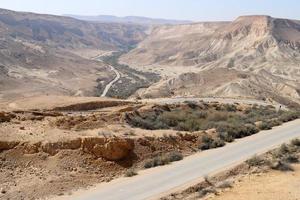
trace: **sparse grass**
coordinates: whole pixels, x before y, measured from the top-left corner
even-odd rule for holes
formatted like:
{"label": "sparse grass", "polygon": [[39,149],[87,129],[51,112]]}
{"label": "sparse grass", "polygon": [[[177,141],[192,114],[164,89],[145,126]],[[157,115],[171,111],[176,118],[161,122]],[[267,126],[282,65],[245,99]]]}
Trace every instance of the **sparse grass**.
{"label": "sparse grass", "polygon": [[182,160],[183,159],[183,155],[181,153],[177,152],[171,152],[166,154],[158,156],[157,156],[151,159],[146,160],[144,164],[144,168],[152,168],[154,167],[166,165],[173,162]]}

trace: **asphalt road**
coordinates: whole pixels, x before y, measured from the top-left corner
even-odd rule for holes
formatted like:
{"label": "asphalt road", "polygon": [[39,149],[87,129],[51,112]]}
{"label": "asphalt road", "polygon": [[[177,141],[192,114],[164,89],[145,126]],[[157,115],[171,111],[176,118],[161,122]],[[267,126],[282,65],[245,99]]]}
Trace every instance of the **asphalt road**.
{"label": "asphalt road", "polygon": [[88,190],[75,192],[72,196],[67,196],[54,199],[91,200],[132,200],[155,199],[159,198],[163,194],[167,194],[171,192],[175,189],[194,184],[196,181],[200,181],[205,175],[209,175],[223,170],[240,163],[250,158],[256,154],[263,153],[274,148],[283,143],[288,142],[292,139],[300,136],[300,119],[275,128],[269,131],[264,131],[252,136],[238,140],[234,143],[228,144],[225,147],[198,153],[188,157],[183,160],[167,166],[155,168],[148,170],[141,171],[138,176],[129,178],[120,178],[109,183],[101,184]]}

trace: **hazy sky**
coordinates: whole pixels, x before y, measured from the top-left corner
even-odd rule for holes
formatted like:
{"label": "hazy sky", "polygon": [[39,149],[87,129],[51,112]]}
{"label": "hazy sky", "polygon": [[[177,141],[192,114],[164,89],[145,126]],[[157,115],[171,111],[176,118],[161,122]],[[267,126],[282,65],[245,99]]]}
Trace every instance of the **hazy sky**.
{"label": "hazy sky", "polygon": [[98,15],[103,14],[109,15],[126,16],[130,15],[160,18],[181,19],[185,19],[199,21],[231,20],[241,15],[258,14],[263,14],[286,18],[300,19],[300,0],[0,0],[0,7],[20,11],[28,11],[41,13],[58,14]]}

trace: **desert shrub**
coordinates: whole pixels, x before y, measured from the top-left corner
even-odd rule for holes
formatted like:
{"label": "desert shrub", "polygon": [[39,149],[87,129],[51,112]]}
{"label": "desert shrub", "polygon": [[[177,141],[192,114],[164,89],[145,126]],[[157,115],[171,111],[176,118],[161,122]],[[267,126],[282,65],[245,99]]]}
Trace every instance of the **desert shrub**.
{"label": "desert shrub", "polygon": [[138,174],[135,169],[130,169],[126,171],[125,176],[126,177],[132,177],[138,175]]}
{"label": "desert shrub", "polygon": [[179,152],[172,152],[167,155],[170,162],[172,162],[179,161],[183,159],[183,155]]}
{"label": "desert shrub", "polygon": [[279,161],[277,162],[271,166],[272,169],[282,171],[294,171],[294,168],[288,163],[283,161]]}
{"label": "desert shrub", "polygon": [[247,163],[247,164],[252,167],[259,166],[261,166],[265,164],[265,160],[258,156],[254,156],[245,162]]}
{"label": "desert shrub", "polygon": [[269,120],[268,122],[271,127],[273,127],[277,126],[282,125],[282,121],[281,121],[278,119],[272,119],[274,120]]}
{"label": "desert shrub", "polygon": [[214,139],[214,140],[212,144],[211,148],[216,148],[225,146],[225,144],[224,140],[220,139],[221,138],[218,138]]}
{"label": "desert shrub", "polygon": [[217,138],[213,139],[213,138],[206,135],[204,136],[202,136],[201,145],[200,143],[199,149],[204,150],[206,150],[214,148],[223,147],[225,144],[224,140],[220,139],[222,138]]}
{"label": "desert shrub", "polygon": [[244,125],[242,123],[238,122],[234,123],[226,122],[220,122],[214,125],[216,126],[218,132],[223,133],[227,133],[226,137],[227,135],[228,140],[226,138],[225,141],[229,141],[232,139],[240,138],[252,135],[258,132],[259,131],[256,127],[256,126],[252,124],[248,124]]}
{"label": "desert shrub", "polygon": [[289,163],[298,163],[299,161],[299,159],[297,155],[293,154],[287,154],[289,155],[285,155],[282,159],[282,161]]}
{"label": "desert shrub", "polygon": [[202,136],[201,142],[201,146],[200,144],[199,149],[203,150],[207,150],[211,148],[211,144],[213,143],[213,139],[210,137],[206,135],[204,136]]}
{"label": "desert shrub", "polygon": [[291,144],[295,146],[300,147],[300,139],[295,139],[291,141]]}
{"label": "desert shrub", "polygon": [[[164,107],[159,107],[150,112],[142,113],[138,113],[133,116],[129,116],[126,120],[133,126],[149,130],[166,129],[174,129],[180,131],[190,131],[190,132],[215,128],[219,134],[218,138],[223,141],[230,142],[237,138],[241,138],[255,134],[260,130],[268,130],[275,126],[279,125],[283,122],[298,118],[300,114],[296,112],[278,111],[273,107],[265,106],[260,106],[256,105],[246,109],[245,111],[237,111],[235,105],[210,105],[198,104],[194,102],[185,102],[190,106],[181,108],[180,106],[170,107],[172,106]],[[213,145],[207,143],[202,146],[204,148],[210,148],[221,145],[218,141]],[[263,122],[257,126],[254,124],[259,121]]]}
{"label": "desert shrub", "polygon": [[288,145],[284,144],[282,144],[278,150],[278,154],[283,156],[284,155],[288,154],[289,152],[290,154],[290,149]]}
{"label": "desert shrub", "polygon": [[225,111],[230,112],[236,112],[237,110],[236,106],[232,104],[224,104],[223,106]]}
{"label": "desert shrub", "polygon": [[143,118],[139,116],[134,116],[131,120],[131,122],[130,122],[133,126],[140,127],[144,129],[150,130],[165,129],[169,128],[168,126],[161,121],[157,121],[154,119],[149,117],[147,118]]}
{"label": "desert shrub", "polygon": [[221,189],[232,188],[232,183],[233,185],[232,181],[226,180],[221,182],[220,182],[216,184],[216,187]]}
{"label": "desert shrub", "polygon": [[171,152],[166,154],[158,156],[157,156],[151,159],[146,160],[144,164],[144,168],[151,168],[153,167],[166,165],[172,162],[179,161],[183,159],[183,155],[179,152]]}
{"label": "desert shrub", "polygon": [[258,126],[258,128],[261,130],[268,130],[272,129],[272,128],[271,124],[265,121],[261,122]]}
{"label": "desert shrub", "polygon": [[195,131],[199,130],[199,121],[196,119],[192,118],[188,118],[186,121],[182,122],[181,122],[177,125],[176,130],[183,131]]}
{"label": "desert shrub", "polygon": [[198,190],[198,197],[201,198],[209,194],[215,194],[217,193],[216,189],[212,186],[205,188],[202,189],[202,188]]}
{"label": "desert shrub", "polygon": [[215,122],[220,121],[225,121],[227,120],[229,116],[228,117],[228,113],[224,112],[214,112],[212,113],[207,117],[208,121],[217,121]]}
{"label": "desert shrub", "polygon": [[247,124],[243,126],[241,126],[239,127],[235,136],[235,138],[240,138],[252,135],[258,132],[259,132],[259,131],[255,125],[251,124]]}
{"label": "desert shrub", "polygon": [[277,149],[272,152],[272,155],[274,159],[281,159],[286,156],[292,153],[290,148],[286,144],[282,144],[280,147],[280,148]]}
{"label": "desert shrub", "polygon": [[183,103],[185,103],[192,109],[196,109],[198,107],[197,102],[191,101],[186,101]]}
{"label": "desert shrub", "polygon": [[208,116],[208,113],[205,111],[196,111],[193,113],[197,118],[204,119]]}
{"label": "desert shrub", "polygon": [[298,112],[293,111],[290,111],[286,112],[282,113],[282,114],[279,119],[280,121],[284,122],[288,122],[299,118],[300,117],[300,113]]}
{"label": "desert shrub", "polygon": [[186,120],[187,117],[184,112],[180,112],[176,111],[177,112],[165,112],[161,114],[158,118],[158,120],[166,124],[171,127],[174,127],[178,125],[178,123],[179,123]]}
{"label": "desert shrub", "polygon": [[234,141],[234,138],[226,132],[219,132],[218,135],[218,137],[226,142],[230,142],[229,143]]}
{"label": "desert shrub", "polygon": [[146,168],[146,169],[154,167],[154,163],[153,159],[149,159],[147,160],[146,160],[144,164],[144,168]]}

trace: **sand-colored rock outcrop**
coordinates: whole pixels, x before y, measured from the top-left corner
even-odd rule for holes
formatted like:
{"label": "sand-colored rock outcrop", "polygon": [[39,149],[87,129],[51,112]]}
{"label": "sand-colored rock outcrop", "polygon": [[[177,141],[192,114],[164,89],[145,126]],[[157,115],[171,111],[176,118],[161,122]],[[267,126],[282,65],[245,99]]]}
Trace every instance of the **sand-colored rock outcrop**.
{"label": "sand-colored rock outcrop", "polygon": [[59,150],[66,149],[74,150],[75,149],[79,149],[81,146],[81,139],[79,138],[77,139],[69,140],[65,141],[55,142],[47,142],[42,144],[41,147],[42,151],[51,155],[53,155],[57,154]]}
{"label": "sand-colored rock outcrop", "polygon": [[34,154],[40,152],[44,152],[52,156],[56,155],[59,151],[64,150],[75,150],[80,149],[86,153],[92,154],[98,158],[102,158],[106,160],[115,161],[121,160],[129,156],[129,155],[134,149],[134,140],[127,138],[109,138],[91,137],[82,138],[70,139],[63,141],[47,142],[39,142],[33,143],[25,142],[25,143],[5,141],[0,141],[0,151],[9,150],[14,148],[19,145],[21,146],[25,154]]}
{"label": "sand-colored rock outcrop", "polygon": [[134,141],[130,139],[126,139],[112,138],[114,139],[109,139],[104,145],[96,144],[93,149],[93,153],[98,157],[100,157],[104,158],[108,160],[114,161],[121,160],[127,157],[134,148]]}

